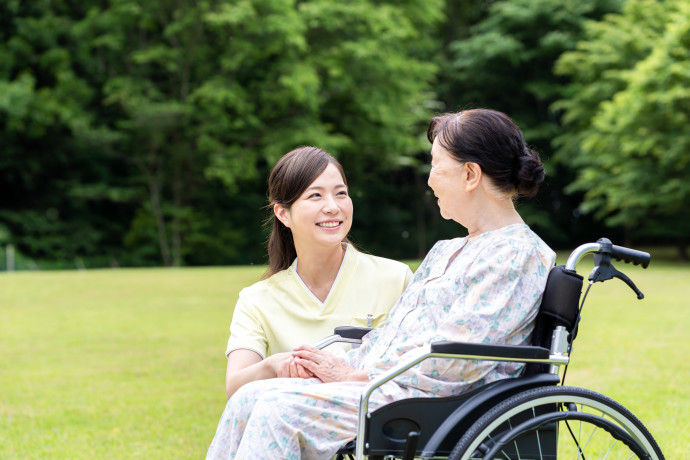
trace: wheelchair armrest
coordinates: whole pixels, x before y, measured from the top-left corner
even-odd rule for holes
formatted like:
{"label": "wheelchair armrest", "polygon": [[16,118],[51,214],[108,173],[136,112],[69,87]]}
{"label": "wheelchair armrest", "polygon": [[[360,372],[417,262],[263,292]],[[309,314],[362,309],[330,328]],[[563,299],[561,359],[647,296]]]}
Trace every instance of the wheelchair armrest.
{"label": "wheelchair armrest", "polygon": [[431,353],[439,353],[453,355],[459,355],[474,356],[488,358],[506,358],[518,360],[523,359],[548,359],[550,354],[549,350],[545,348],[532,346],[516,346],[485,344],[443,341],[441,342],[435,342],[431,344]]}
{"label": "wheelchair armrest", "polygon": [[361,340],[365,335],[373,329],[366,327],[340,326],[342,327],[335,327],[334,334],[339,336],[343,338],[352,339],[357,339]]}
{"label": "wheelchair armrest", "polygon": [[312,346],[316,348],[321,349],[332,344],[333,343],[342,342],[354,344],[361,344],[363,336],[373,329],[371,328],[345,326],[336,327],[333,335],[326,337]]}

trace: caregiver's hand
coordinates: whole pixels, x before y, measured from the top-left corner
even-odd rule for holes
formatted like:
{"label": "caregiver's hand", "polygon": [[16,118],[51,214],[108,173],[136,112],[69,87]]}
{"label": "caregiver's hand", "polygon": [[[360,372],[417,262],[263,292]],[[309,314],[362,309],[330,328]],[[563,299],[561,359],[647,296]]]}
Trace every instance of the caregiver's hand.
{"label": "caregiver's hand", "polygon": [[356,381],[369,381],[366,371],[358,371],[351,367],[343,360],[325,351],[307,345],[303,345],[296,348],[292,352],[296,366],[305,370],[325,383],[333,382]]}
{"label": "caregiver's hand", "polygon": [[296,359],[291,352],[279,353],[286,355],[286,359],[282,359],[278,364],[276,371],[276,376],[280,378],[301,378],[305,379],[314,378],[313,374],[300,365],[296,364]]}

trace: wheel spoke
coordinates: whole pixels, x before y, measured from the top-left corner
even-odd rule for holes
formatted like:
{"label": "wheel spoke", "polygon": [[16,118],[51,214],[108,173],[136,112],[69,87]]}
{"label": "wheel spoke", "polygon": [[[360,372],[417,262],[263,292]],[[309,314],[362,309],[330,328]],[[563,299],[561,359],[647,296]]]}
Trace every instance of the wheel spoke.
{"label": "wheel spoke", "polygon": [[615,440],[607,452],[603,459],[604,460],[607,458],[608,458],[609,453],[612,451],[618,441],[616,440]]}
{"label": "wheel spoke", "polygon": [[[582,421],[580,421],[579,424],[579,429],[577,442],[578,450],[578,455],[577,459],[579,460],[581,454],[583,458],[584,457],[584,453],[582,447],[581,449],[582,443],[581,444],[582,425]],[[582,405],[580,405],[580,413],[582,410]]]}
{"label": "wheel spoke", "polygon": [[[599,427],[595,426],[587,441],[581,451],[584,459],[584,452],[587,448],[589,444],[594,436],[598,429],[598,428]],[[582,422],[579,423],[582,425]]]}
{"label": "wheel spoke", "polygon": [[[517,444],[517,440],[514,440],[513,442],[515,449],[516,455],[517,453],[518,459],[516,460],[521,460],[521,455],[520,457],[519,449]],[[510,430],[514,429],[513,428],[511,420],[509,418],[508,423]],[[509,458],[509,456],[502,451],[507,458]]]}
{"label": "wheel spoke", "polygon": [[[543,459],[543,455],[541,445],[541,443],[539,431],[538,429],[536,432],[537,444],[538,444],[539,458],[542,459]],[[532,407],[532,412],[533,418],[536,417],[536,412],[534,407]]]}

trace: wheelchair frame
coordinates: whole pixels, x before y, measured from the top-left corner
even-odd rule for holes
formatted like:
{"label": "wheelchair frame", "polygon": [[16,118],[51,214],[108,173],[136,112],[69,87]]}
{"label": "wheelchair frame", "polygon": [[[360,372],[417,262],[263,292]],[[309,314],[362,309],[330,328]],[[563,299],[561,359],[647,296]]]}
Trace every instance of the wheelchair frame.
{"label": "wheelchair frame", "polygon": [[[560,369],[569,363],[572,344],[577,332],[581,307],[580,299],[584,278],[576,272],[577,263],[586,255],[594,253],[595,267],[589,275],[590,285],[616,277],[627,283],[641,299],[643,295],[626,275],[616,270],[611,263],[611,258],[647,268],[650,260],[648,253],[613,245],[604,237],[595,243],[581,245],[573,251],[564,266],[556,266],[550,272],[539,311],[531,345],[514,346],[451,342],[433,342],[426,353],[412,360],[401,363],[367,384],[360,397],[357,439],[354,449],[354,458],[400,458],[410,460],[414,458],[493,459],[501,450],[502,458],[510,459],[533,458],[519,455],[528,446],[541,458],[558,458],[550,453],[554,446],[554,424],[562,420],[584,422],[606,431],[618,442],[626,445],[639,458],[664,459],[663,454],[649,432],[627,409],[609,398],[585,389],[561,386]],[[415,398],[394,402],[369,413],[369,398],[376,389],[428,358],[467,359],[527,363],[525,376],[496,381],[459,396],[446,398]],[[361,343],[361,339],[370,328],[336,328],[335,333],[315,345],[319,349],[335,342]],[[578,459],[584,458],[581,441],[577,440]],[[338,455],[349,455],[352,459],[353,451],[345,449]],[[420,441],[425,442],[421,449],[416,448]],[[455,446],[446,457],[450,444]],[[524,414],[529,411],[533,414],[525,419]],[[596,413],[584,413],[585,408]],[[567,424],[570,435],[575,436]],[[423,407],[435,407],[433,411]]]}

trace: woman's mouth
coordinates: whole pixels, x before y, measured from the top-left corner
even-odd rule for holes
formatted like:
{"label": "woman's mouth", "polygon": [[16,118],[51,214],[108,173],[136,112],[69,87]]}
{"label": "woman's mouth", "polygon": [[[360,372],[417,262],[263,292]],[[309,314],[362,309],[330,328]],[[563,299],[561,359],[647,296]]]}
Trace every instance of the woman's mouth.
{"label": "woman's mouth", "polygon": [[343,221],[329,221],[325,222],[322,222],[315,224],[321,228],[328,229],[335,229],[341,226],[342,222]]}

